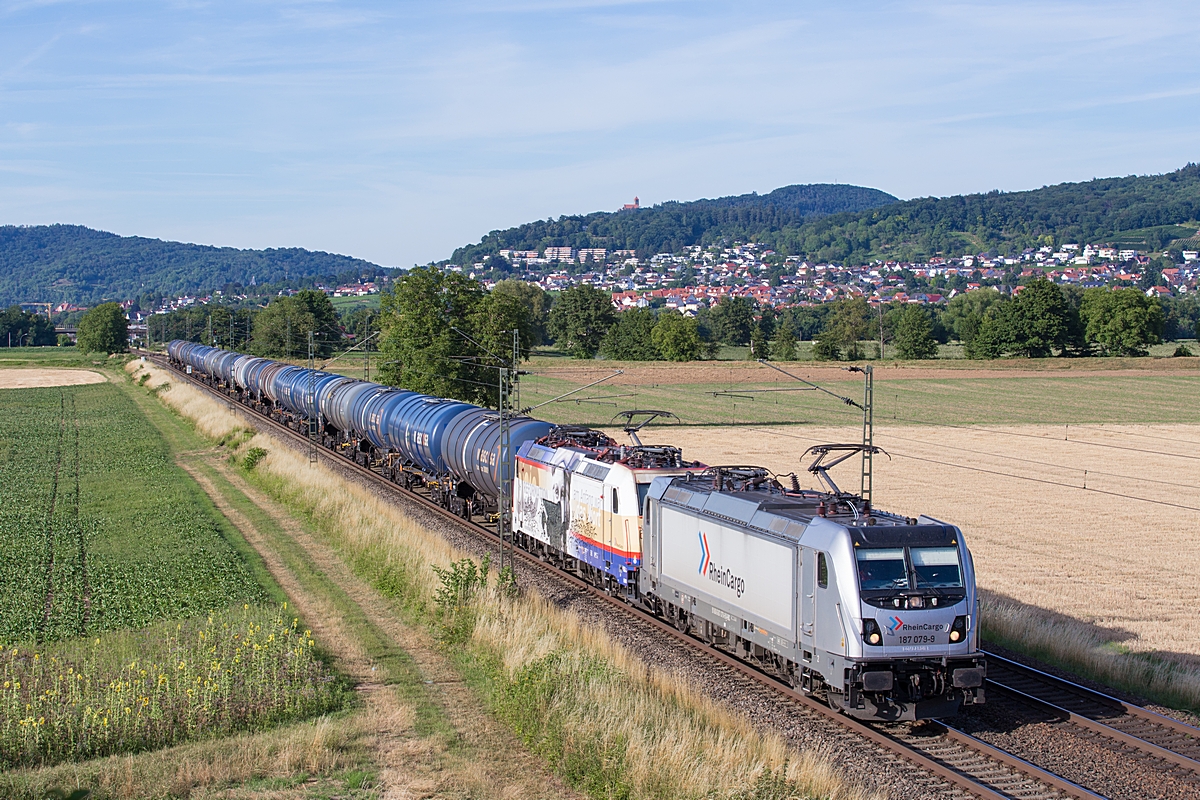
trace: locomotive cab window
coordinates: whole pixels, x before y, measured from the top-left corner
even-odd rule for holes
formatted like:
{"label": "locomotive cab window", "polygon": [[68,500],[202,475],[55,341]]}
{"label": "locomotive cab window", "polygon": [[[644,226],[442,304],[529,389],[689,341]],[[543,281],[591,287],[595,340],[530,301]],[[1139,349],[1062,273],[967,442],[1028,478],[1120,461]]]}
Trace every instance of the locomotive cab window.
{"label": "locomotive cab window", "polygon": [[904,548],[860,548],[855,551],[861,590],[898,589],[909,589],[909,581],[905,558]]}
{"label": "locomotive cab window", "polygon": [[619,513],[618,492],[615,488],[611,490],[611,510],[613,514]]}
{"label": "locomotive cab window", "polygon": [[828,588],[828,568],[825,554],[822,552],[817,553],[817,583],[820,588]]}
{"label": "locomotive cab window", "polygon": [[916,586],[932,588],[961,588],[963,584],[957,548],[953,547],[914,547],[910,549]]}

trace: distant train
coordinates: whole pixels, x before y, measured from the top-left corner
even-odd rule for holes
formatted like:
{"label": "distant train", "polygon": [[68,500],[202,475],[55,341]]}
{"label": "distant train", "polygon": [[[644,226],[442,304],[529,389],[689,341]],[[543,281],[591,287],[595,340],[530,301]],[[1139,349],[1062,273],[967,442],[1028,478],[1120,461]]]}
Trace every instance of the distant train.
{"label": "distant train", "polygon": [[[984,703],[985,660],[978,648],[978,603],[972,557],[958,528],[927,517],[912,519],[874,509],[855,494],[801,490],[794,476],[786,487],[764,468],[712,467],[684,460],[679,447],[621,445],[602,432],[517,416],[510,418],[511,519],[514,544],[674,623],[680,629],[736,654],[849,715],[868,720],[909,720],[954,715],[962,705]],[[359,462],[377,466],[386,477],[408,488],[424,486],[435,501],[467,518],[499,512],[502,454],[499,413],[478,406],[175,340],[166,347],[170,361],[262,412],[297,426],[314,425],[323,444]]]}

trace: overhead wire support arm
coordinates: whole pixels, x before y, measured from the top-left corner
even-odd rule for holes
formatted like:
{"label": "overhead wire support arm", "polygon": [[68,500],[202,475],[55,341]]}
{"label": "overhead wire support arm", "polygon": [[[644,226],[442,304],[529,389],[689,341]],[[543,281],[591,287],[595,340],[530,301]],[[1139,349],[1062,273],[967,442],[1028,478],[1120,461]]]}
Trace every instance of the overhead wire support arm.
{"label": "overhead wire support arm", "polygon": [[365,345],[372,339],[381,334],[381,331],[377,331],[341,353],[323,362],[318,369],[323,370],[329,365],[352,352]]}
{"label": "overhead wire support arm", "polygon": [[[790,377],[814,389],[822,392],[841,401],[846,404],[857,407],[861,409],[863,406],[849,397],[841,396],[834,392],[784,370],[763,359],[758,359],[758,363]],[[860,369],[855,367],[850,369],[855,370]]]}
{"label": "overhead wire support arm", "polygon": [[617,370],[610,375],[604,377],[551,399],[530,407],[519,410],[521,414],[526,415],[537,409],[552,403],[558,402],[580,392],[623,374],[623,370]]}

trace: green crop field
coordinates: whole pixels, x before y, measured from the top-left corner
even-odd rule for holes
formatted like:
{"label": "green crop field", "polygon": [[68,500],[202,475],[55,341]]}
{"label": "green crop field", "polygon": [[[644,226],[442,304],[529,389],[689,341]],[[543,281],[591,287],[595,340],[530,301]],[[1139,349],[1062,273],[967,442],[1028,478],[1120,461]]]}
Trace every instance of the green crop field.
{"label": "green crop field", "polygon": [[194,616],[232,604],[265,600],[264,592],[226,539],[226,533],[204,505],[194,484],[172,460],[161,438],[123,391],[110,383],[87,386],[0,391],[0,417],[6,421],[1,447],[0,488],[6,501],[0,507],[0,537],[8,556],[0,565],[0,642],[58,639],[132,626],[142,627],[158,619]]}
{"label": "green crop field", "polygon": [[[1200,370],[1191,374],[1160,374],[1100,376],[1006,377],[876,380],[874,417],[877,423],[998,424],[1060,423],[1164,423],[1191,417],[1200,405]],[[861,411],[820,392],[802,390],[803,384],[766,383],[756,384],[734,380],[727,383],[674,383],[636,386],[602,384],[533,411],[534,416],[562,424],[608,425],[618,411],[629,409],[660,409],[674,412],[687,424],[788,424],[853,425],[861,422]],[[531,375],[521,380],[521,405],[528,408],[575,389],[599,375],[577,380]],[[862,402],[862,380],[844,380],[825,384],[835,393]]]}
{"label": "green crop field", "polygon": [[0,768],[41,764],[168,745],[188,739],[260,727],[338,708],[346,701],[342,689],[313,650],[316,643],[279,602],[283,593],[242,558],[246,545],[188,474],[175,463],[166,439],[134,401],[132,384],[102,384],[0,391],[0,533]]}

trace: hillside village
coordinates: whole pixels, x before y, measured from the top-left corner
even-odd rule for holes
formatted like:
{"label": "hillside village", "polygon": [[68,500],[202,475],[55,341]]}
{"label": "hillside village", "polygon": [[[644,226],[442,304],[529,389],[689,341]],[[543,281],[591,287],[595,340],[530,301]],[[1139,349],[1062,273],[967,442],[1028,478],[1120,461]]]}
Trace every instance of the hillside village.
{"label": "hillside village", "polygon": [[[1146,276],[1159,254],[1097,245],[1066,244],[1025,250],[1019,257],[981,255],[931,259],[926,263],[880,262],[859,266],[807,262],[795,257],[783,257],[763,245],[752,243],[721,247],[692,247],[681,253],[662,253],[640,259],[635,251],[549,247],[541,251],[501,251],[502,277],[518,278],[555,292],[577,285],[590,285],[612,293],[617,309],[641,307],[675,309],[689,316],[728,297],[748,297],[760,305],[779,307],[817,305],[851,297],[864,297],[873,305],[893,302],[937,305],[973,289],[990,288],[1006,293],[1019,293],[1022,283],[1041,276],[1059,284],[1088,288],[1100,286],[1138,286],[1150,297],[1178,297],[1200,290],[1200,251],[1184,250],[1178,263]],[[190,295],[164,299],[157,309],[136,309],[132,301],[122,302],[132,323],[143,323],[148,316],[214,303],[245,302],[248,295],[224,295],[219,291],[204,296]],[[332,297],[366,297],[386,289],[388,278],[338,285],[317,282],[316,287]],[[477,278],[490,288],[498,280],[495,259],[465,267],[444,264],[443,268]],[[53,308],[55,314],[85,311],[84,307],[63,303]]]}
{"label": "hillside village", "polygon": [[[1067,244],[1024,251],[1019,257],[975,256],[930,259],[927,263],[878,262],[852,268],[835,264],[811,264],[794,257],[781,257],[769,249],[754,243],[721,248],[693,247],[681,254],[660,253],[642,260],[632,251],[578,250],[563,247],[534,251],[501,251],[500,257],[512,265],[514,275],[552,292],[582,283],[612,292],[616,307],[661,307],[692,313],[727,296],[740,296],[777,307],[820,304],[850,297],[865,297],[873,304],[895,302],[939,304],[965,291],[986,287],[1019,293],[1020,283],[1041,276],[1060,284],[1089,288],[1099,286],[1137,286],[1144,283],[1154,257],[1140,251],[1096,245]],[[1200,253],[1186,249],[1179,264],[1161,270],[1161,279],[1144,288],[1148,296],[1177,296],[1197,291],[1200,280]],[[489,282],[487,264],[480,262],[470,268],[448,267]]]}

